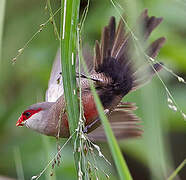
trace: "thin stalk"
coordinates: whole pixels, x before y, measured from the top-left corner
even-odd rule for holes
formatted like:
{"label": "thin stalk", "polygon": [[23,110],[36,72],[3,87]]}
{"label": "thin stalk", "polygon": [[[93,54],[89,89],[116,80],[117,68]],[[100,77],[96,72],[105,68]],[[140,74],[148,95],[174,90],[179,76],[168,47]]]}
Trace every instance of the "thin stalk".
{"label": "thin stalk", "polygon": [[[50,138],[46,136],[42,136],[42,138],[44,149],[45,156],[48,162],[49,160],[50,162],[50,149],[51,145],[50,142]],[[52,166],[48,168],[46,173],[45,178],[47,180],[56,180],[55,170]],[[51,175],[52,173],[52,177]]]}
{"label": "thin stalk", "polygon": [[[60,28],[61,32],[60,37],[61,55],[62,69],[62,73],[64,89],[65,98],[67,111],[68,113],[68,119],[70,131],[70,134],[74,133],[77,130],[79,118],[79,113],[78,98],[76,88],[76,74],[75,70],[76,58],[76,54],[77,48],[76,50],[77,34],[77,26],[79,18],[79,14],[80,0],[70,0],[72,1],[65,0],[61,0],[61,26]],[[79,140],[75,138],[73,138],[73,144],[76,144],[76,148],[74,154],[75,163],[78,174],[80,177],[79,172],[81,162],[80,153],[79,151],[78,153],[78,148],[80,144]],[[83,172],[83,176],[81,173],[81,178],[84,179],[84,173]]]}
{"label": "thin stalk", "polygon": [[168,178],[167,180],[173,180],[184,167],[186,163],[186,158],[176,169]]}
{"label": "thin stalk", "polygon": [[54,16],[51,5],[50,0],[47,0],[47,4],[49,11],[51,22],[52,23],[54,28],[54,32],[59,40],[60,40],[60,38],[56,24],[54,17]]}

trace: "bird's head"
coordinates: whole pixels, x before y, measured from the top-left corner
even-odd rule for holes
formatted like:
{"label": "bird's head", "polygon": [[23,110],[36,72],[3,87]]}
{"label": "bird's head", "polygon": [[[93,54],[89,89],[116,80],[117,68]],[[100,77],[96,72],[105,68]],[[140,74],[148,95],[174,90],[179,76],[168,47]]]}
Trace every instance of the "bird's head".
{"label": "bird's head", "polygon": [[24,126],[29,119],[32,118],[33,115],[36,115],[43,109],[39,108],[37,109],[28,109],[23,112],[19,118],[16,124],[16,126]]}
{"label": "bird's head", "polygon": [[39,132],[43,133],[43,131],[47,124],[48,117],[48,113],[50,108],[54,103],[50,102],[41,102],[43,103],[39,103],[32,105],[25,110],[21,115],[18,120],[16,124],[16,126],[25,126]]}

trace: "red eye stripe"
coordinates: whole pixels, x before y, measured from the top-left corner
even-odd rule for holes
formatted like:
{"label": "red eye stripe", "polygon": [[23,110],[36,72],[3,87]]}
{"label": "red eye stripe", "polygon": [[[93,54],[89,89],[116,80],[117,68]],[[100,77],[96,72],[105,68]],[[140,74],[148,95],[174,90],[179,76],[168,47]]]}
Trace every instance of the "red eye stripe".
{"label": "red eye stripe", "polygon": [[41,112],[41,108],[40,108],[36,110],[27,110],[22,113],[22,116],[23,120],[27,120],[29,118],[33,115],[39,112],[40,110]]}
{"label": "red eye stripe", "polygon": [[25,121],[33,115],[37,113],[43,109],[39,108],[35,110],[31,110],[31,109],[24,112],[22,114],[19,118],[16,124],[16,126],[24,126],[24,121]]}

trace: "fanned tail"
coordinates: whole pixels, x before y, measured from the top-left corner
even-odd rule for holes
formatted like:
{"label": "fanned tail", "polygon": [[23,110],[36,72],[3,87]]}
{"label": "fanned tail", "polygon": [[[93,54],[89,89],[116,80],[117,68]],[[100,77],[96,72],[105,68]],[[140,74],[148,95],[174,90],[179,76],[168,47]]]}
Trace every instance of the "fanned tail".
{"label": "fanned tail", "polygon": [[[132,52],[132,44],[134,44],[133,39],[131,32],[126,33],[125,25],[122,19],[121,19],[117,28],[116,27],[115,18],[111,16],[108,26],[105,27],[102,33],[101,44],[97,40],[95,46],[94,64],[94,68],[97,73],[102,73],[112,80],[111,86],[116,90],[116,94],[123,96],[127,94],[131,90],[137,89],[137,88],[142,86],[145,82],[149,82],[155,74],[156,71],[160,71],[162,68],[161,64],[156,63],[152,68],[149,64],[144,71],[149,73],[142,73],[142,76],[139,72],[143,71],[133,66],[134,62],[134,58]],[[152,32],[161,22],[163,18],[157,18],[153,16],[149,18],[147,9],[145,9],[140,16],[137,21],[137,23],[142,25],[143,32],[140,37],[142,41],[146,41]],[[149,45],[145,52],[149,57],[154,58],[156,57],[159,51],[165,42],[165,38],[161,37],[153,42],[153,43]],[[144,70],[144,67],[141,68]]]}
{"label": "fanned tail", "polygon": [[[95,45],[94,66],[95,72],[100,75],[99,78],[102,77],[102,81],[105,83],[99,82],[96,86],[102,103],[105,109],[110,109],[112,110],[108,117],[113,131],[115,135],[118,139],[138,137],[142,135],[143,131],[141,129],[140,122],[139,118],[131,111],[135,110],[136,106],[130,103],[120,103],[117,107],[117,105],[121,100],[127,93],[140,87],[151,80],[156,73],[156,71],[160,71],[162,68],[162,63],[157,63],[152,66],[150,65],[145,66],[138,68],[134,66],[136,57],[134,56],[132,51],[134,47],[134,41],[131,32],[126,33],[125,25],[122,19],[121,19],[117,28],[116,27],[115,18],[111,16],[108,26],[105,27],[102,33],[101,44],[97,40]],[[143,32],[140,37],[140,41],[145,42],[149,37],[152,32],[161,22],[163,18],[157,18],[153,16],[149,18],[147,10],[144,10],[138,19],[137,23],[142,25]],[[145,52],[149,57],[154,58],[156,57],[159,51],[165,42],[165,38],[161,37],[148,46]],[[101,126],[90,133],[88,136],[93,139],[102,141],[106,139],[103,127]],[[133,33],[136,33],[135,29]],[[103,81],[106,79],[108,81]],[[99,123],[101,121],[96,121]]]}

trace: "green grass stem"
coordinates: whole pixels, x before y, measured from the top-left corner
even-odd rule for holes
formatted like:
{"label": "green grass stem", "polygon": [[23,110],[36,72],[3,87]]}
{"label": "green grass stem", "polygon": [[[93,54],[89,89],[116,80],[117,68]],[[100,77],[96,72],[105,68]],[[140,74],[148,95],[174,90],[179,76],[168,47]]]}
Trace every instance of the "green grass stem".
{"label": "green grass stem", "polygon": [[[77,26],[79,18],[79,12],[80,0],[72,0],[70,1],[66,0],[62,0],[61,3],[61,25],[60,29],[61,29],[60,35],[61,43],[60,41],[61,49],[62,74],[64,89],[65,98],[66,102],[66,106],[68,114],[68,119],[71,135],[76,130],[78,126],[79,116],[79,110],[77,93],[76,88],[76,74],[75,69],[76,59],[76,55],[77,47],[76,49],[77,41]],[[75,149],[74,156],[77,172],[79,175],[79,163],[81,163],[80,152],[78,152],[78,149]],[[73,139],[73,144],[75,143],[77,148],[78,148],[80,144],[79,140],[76,140],[74,136]],[[84,180],[84,174],[86,173],[83,173],[82,177]]]}

